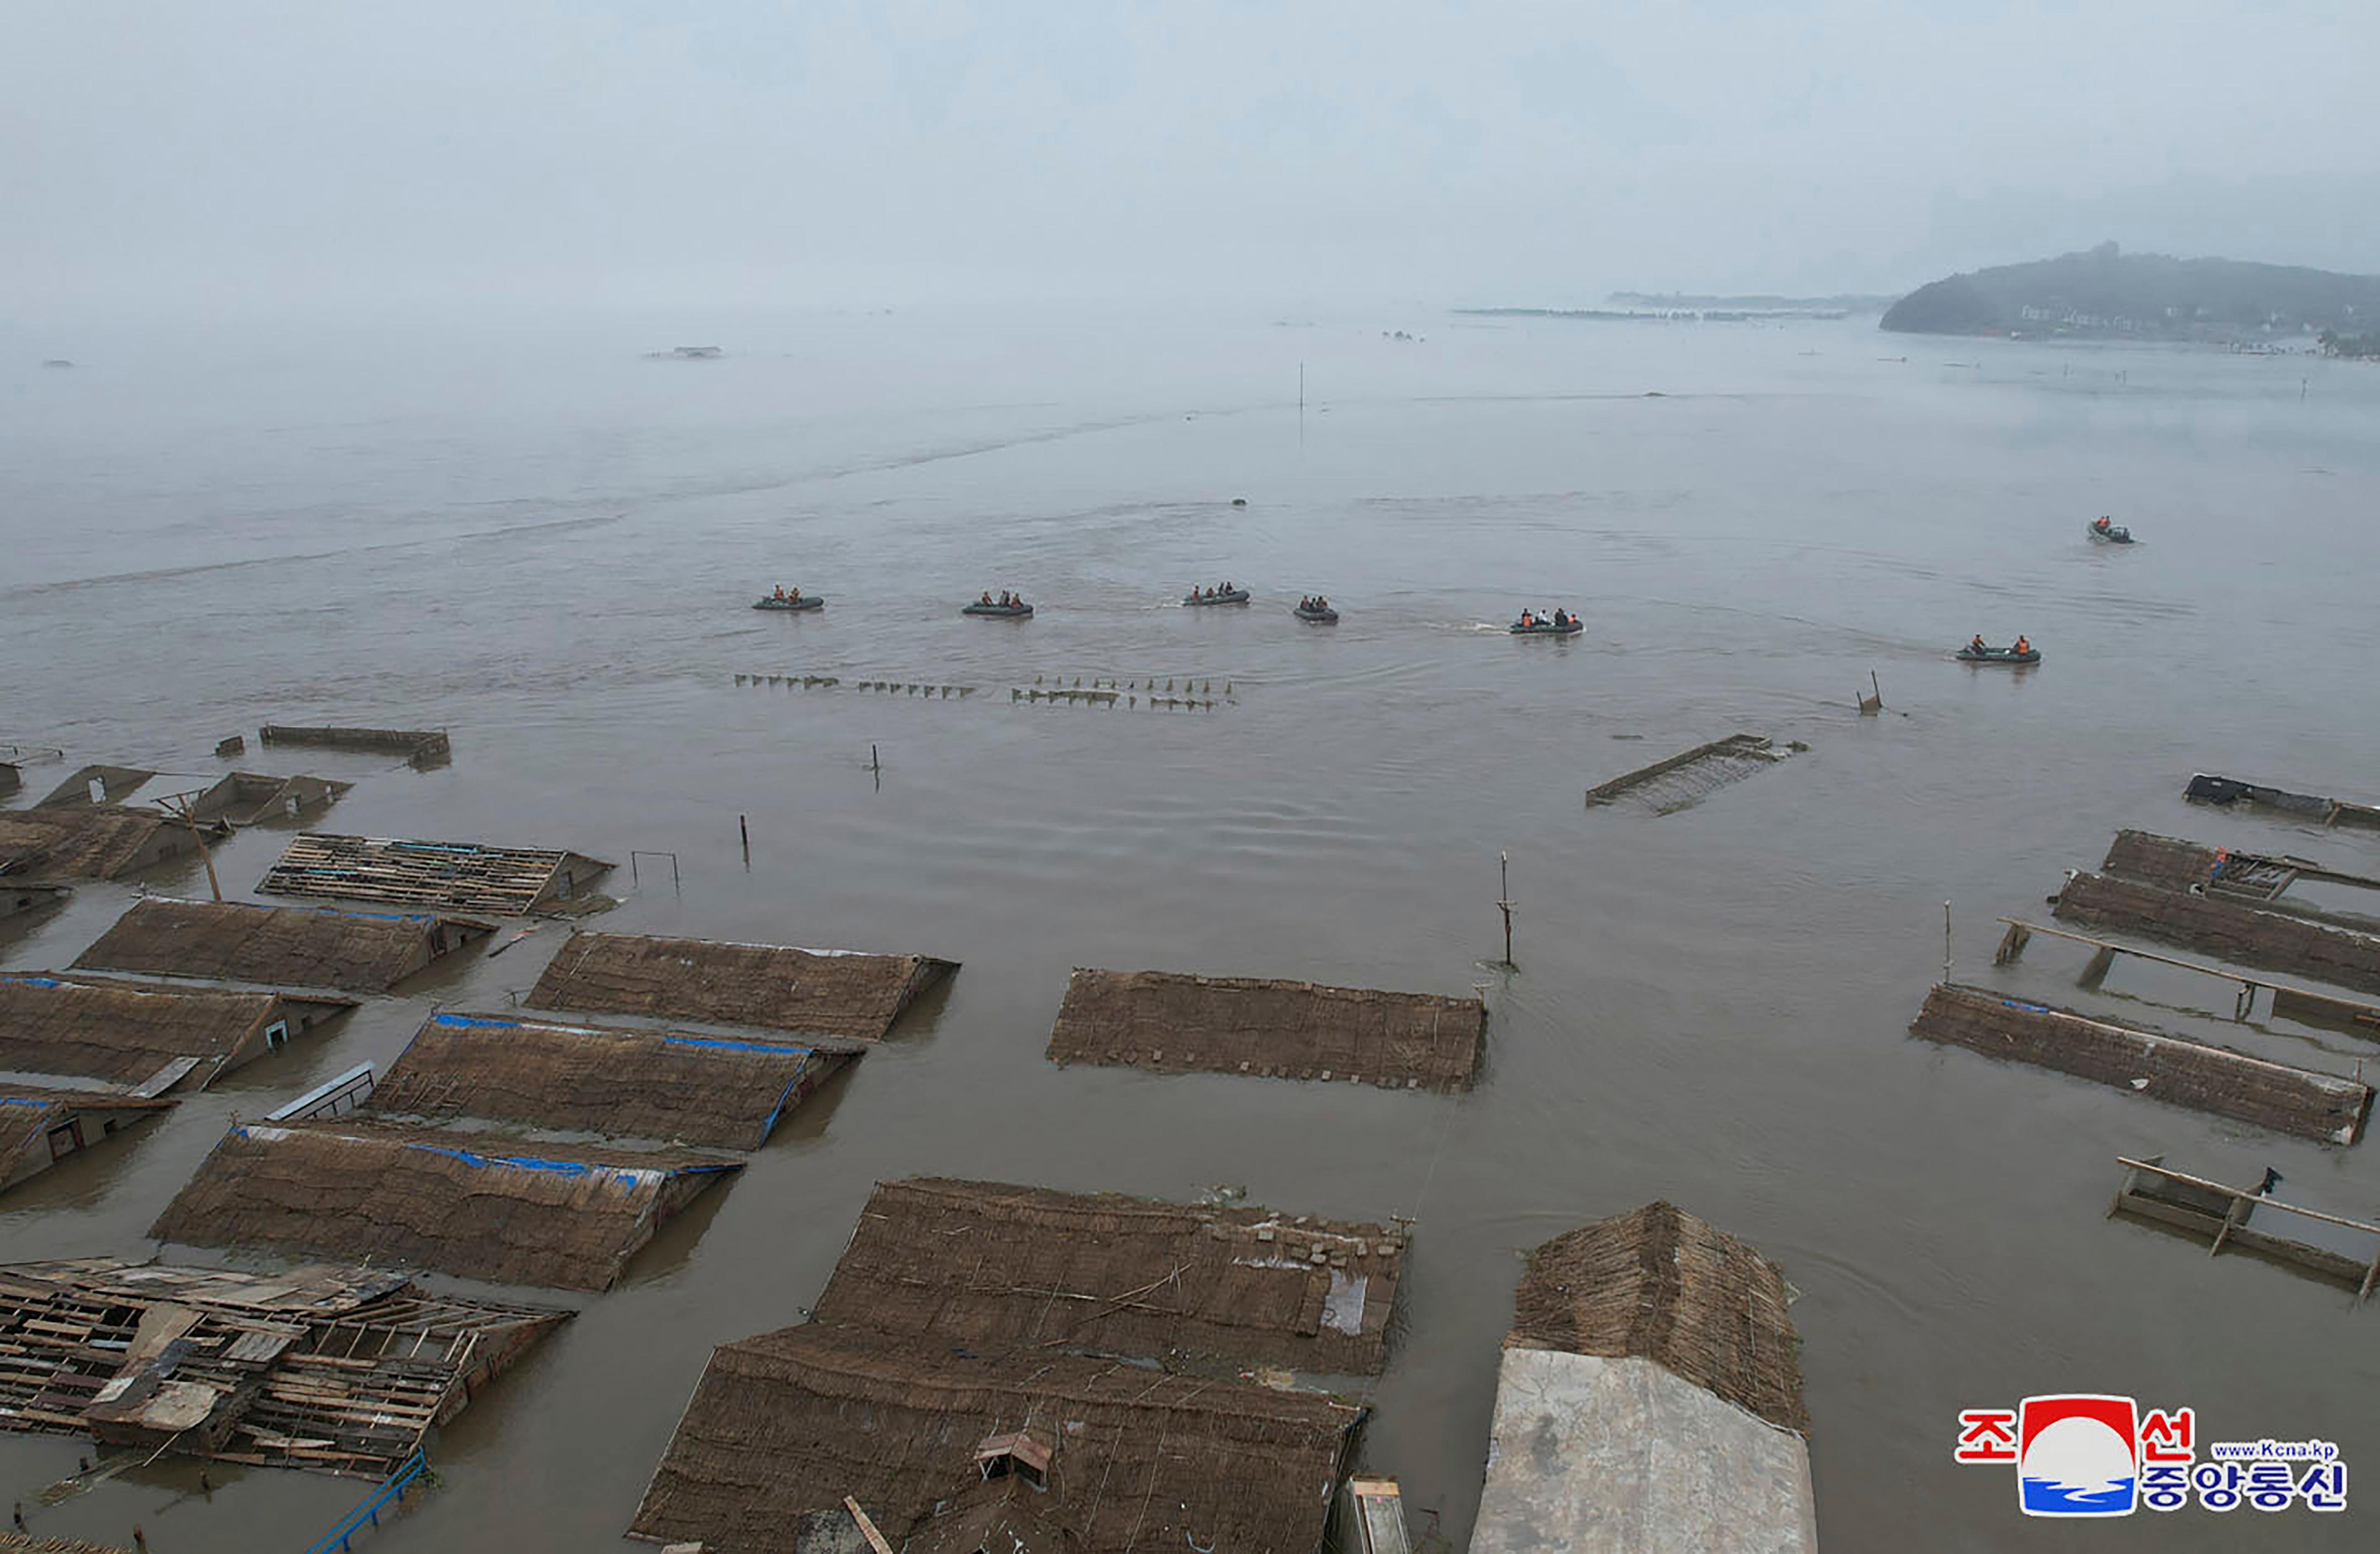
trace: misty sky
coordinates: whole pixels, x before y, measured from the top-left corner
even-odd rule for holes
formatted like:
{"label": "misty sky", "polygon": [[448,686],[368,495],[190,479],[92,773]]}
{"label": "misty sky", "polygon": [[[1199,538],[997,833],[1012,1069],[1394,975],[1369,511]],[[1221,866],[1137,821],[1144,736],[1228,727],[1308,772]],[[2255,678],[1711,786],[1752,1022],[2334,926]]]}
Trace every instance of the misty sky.
{"label": "misty sky", "polygon": [[1584,303],[1610,289],[1899,290],[1938,273],[2095,243],[2380,272],[2380,0],[2324,5],[2184,0],[1685,0],[1640,4],[1036,0],[0,0],[0,310],[369,300],[880,302],[1088,297]]}

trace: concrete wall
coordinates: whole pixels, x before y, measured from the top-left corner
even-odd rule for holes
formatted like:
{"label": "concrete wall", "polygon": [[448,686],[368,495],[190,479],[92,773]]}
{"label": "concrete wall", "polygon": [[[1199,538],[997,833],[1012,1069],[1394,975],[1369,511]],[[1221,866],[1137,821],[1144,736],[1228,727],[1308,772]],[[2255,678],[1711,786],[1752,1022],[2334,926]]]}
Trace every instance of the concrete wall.
{"label": "concrete wall", "polygon": [[1642,1358],[1585,1356],[1554,1351],[1515,1348],[1503,1351],[1483,1498],[1470,1548],[1476,1554],[1810,1554],[1817,1546],[1806,1442]]}

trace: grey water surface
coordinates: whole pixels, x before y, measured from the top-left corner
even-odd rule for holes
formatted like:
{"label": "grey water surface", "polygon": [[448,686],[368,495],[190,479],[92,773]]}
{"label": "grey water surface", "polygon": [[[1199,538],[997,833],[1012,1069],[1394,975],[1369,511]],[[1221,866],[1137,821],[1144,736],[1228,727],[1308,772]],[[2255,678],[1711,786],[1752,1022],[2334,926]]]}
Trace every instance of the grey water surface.
{"label": "grey water surface", "polygon": [[[1288,1211],[1417,1220],[1394,1342],[1361,1454],[1459,1547],[1476,1507],[1498,1354],[1524,1249],[1586,1220],[1665,1196],[1760,1247],[1796,1285],[1821,1537],[1842,1551],[2067,1547],[2083,1540],[2019,1516],[2012,1471],[1953,1464],[1956,1412],[2046,1391],[2115,1392],[2194,1409],[2208,1439],[2323,1437],[2380,1473],[2380,1317],[2341,1291],[2105,1215],[2123,1153],[2240,1183],[2275,1164],[2292,1202],[2380,1217],[2373,1147],[2317,1147],[1906,1037],[1953,917],[1956,974],[2345,1073],[2378,1050],[2348,1037],[2228,1022],[2229,987],[2126,967],[2085,992],[2082,952],[2037,938],[2019,968],[1990,969],[1999,915],[2029,915],[2123,824],[2380,871],[2380,843],[2180,802],[2193,770],[2374,798],[2380,370],[2295,358],[1885,336],[1862,321],[1763,327],[1468,319],[1408,313],[659,316],[91,341],[73,372],[0,369],[0,742],[64,748],[68,764],[29,766],[25,801],[87,759],[165,768],[156,791],[212,779],[217,738],[249,733],[248,766],[355,778],[325,830],[572,847],[622,863],[601,928],[930,953],[964,962],[957,977],[685,1219],[433,1444],[441,1487],[372,1548],[472,1550],[614,1548],[712,1345],[799,1319],[876,1180],[930,1172],[1184,1198],[1220,1183]],[[1048,1064],[1040,1054],[1070,966],[1164,967],[1487,995],[1493,1009],[1483,1082],[1467,1097]],[[146,1228],[223,1130],[360,1061],[393,1058],[431,1004],[504,1009],[566,931],[551,926],[234,1075],[131,1142],[69,1163],[0,1199],[0,1256],[147,1255]],[[34,1527],[192,1553],[306,1546],[364,1487],[290,1473],[157,1463],[34,1516]],[[1674,815],[1581,804],[1587,786],[1739,729],[1810,747]],[[2090,1530],[2095,1549],[2368,1547],[2368,1516],[2185,1512]],[[447,726],[454,763],[423,774],[378,758],[252,748],[261,722]],[[0,927],[0,965],[62,966],[114,919],[135,887],[91,886],[53,917]],[[1195,679],[1211,711],[1013,701],[1016,688]],[[0,1498],[33,1499],[89,1443],[0,1434]],[[225,891],[247,896],[289,833],[263,828],[218,850]],[[2033,672],[1968,668],[1948,655],[1973,632],[2044,650]],[[1524,605],[1583,613],[1576,640],[1512,640],[1500,628]],[[1010,587],[1040,607],[1030,623],[960,619],[964,601]],[[747,607],[777,582],[826,595],[822,614],[783,617]],[[1185,589],[1229,578],[1257,591],[1249,609],[1181,610]],[[1500,970],[1498,854],[1511,855],[1518,972]],[[646,348],[718,338],[723,360],[650,361]],[[2082,525],[2106,512],[2145,542],[2095,549]],[[838,688],[735,685],[736,674],[837,675]],[[858,681],[976,687],[967,697],[859,691]],[[1288,613],[1314,590],[1343,612],[1327,629]],[[1888,710],[1856,715],[1873,670]],[[147,885],[203,893],[195,868]]]}

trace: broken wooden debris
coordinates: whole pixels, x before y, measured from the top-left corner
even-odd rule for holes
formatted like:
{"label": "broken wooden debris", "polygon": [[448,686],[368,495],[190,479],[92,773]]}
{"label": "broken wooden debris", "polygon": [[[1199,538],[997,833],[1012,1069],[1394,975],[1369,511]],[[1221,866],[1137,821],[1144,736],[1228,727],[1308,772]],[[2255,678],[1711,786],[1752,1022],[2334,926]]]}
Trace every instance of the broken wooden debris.
{"label": "broken wooden debris", "polygon": [[[2162,1156],[2144,1159],[2119,1157],[2127,1172],[2108,1212],[2129,1214],[2211,1238],[2210,1256],[2232,1247],[2256,1253],[2344,1284],[2356,1292],[2359,1302],[2367,1300],[2380,1282],[2380,1226],[2282,1202],[2268,1196],[2278,1176],[2268,1169],[2266,1182],[2252,1189],[2236,1187],[2165,1168]],[[2312,1234],[2343,1232],[2366,1257],[2362,1258],[2250,1222],[2262,1214],[2270,1227],[2276,1215],[2291,1217],[2278,1221]],[[2330,1227],[2331,1232],[2313,1232],[2315,1225]]]}
{"label": "broken wooden debris", "polygon": [[2054,1070],[2201,1111],[2300,1137],[2343,1144],[2355,1143],[2370,1111],[2374,1090],[2360,1081],[2283,1064],[2128,1024],[2010,997],[1988,989],[1946,982],[1932,989],[1910,1032],[1923,1038]]}
{"label": "broken wooden debris", "polygon": [[0,1429],[79,1433],[152,1456],[167,1450],[232,1461],[380,1478],[416,1451],[432,1427],[452,1419],[486,1383],[570,1314],[566,1311],[432,1294],[385,1270],[311,1267],[280,1274],[126,1264],[107,1257],[0,1266],[0,1327],[11,1339],[0,1365]]}

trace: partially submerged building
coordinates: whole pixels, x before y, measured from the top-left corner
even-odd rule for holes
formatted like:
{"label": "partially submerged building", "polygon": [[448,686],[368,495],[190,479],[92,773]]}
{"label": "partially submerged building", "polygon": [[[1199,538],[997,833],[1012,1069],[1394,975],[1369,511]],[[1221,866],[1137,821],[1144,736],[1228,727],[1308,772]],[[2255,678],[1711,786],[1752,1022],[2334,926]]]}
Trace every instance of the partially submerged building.
{"label": "partially submerged building", "polygon": [[398,1273],[316,1266],[271,1274],[84,1259],[0,1266],[0,1331],[7,1335],[7,1356],[0,1366],[0,1429],[86,1434],[101,1444],[153,1454],[167,1450],[249,1463],[292,1466],[379,1479],[418,1449],[432,1428],[452,1419],[480,1388],[569,1315],[564,1311],[430,1294]]}
{"label": "partially submerged building", "polygon": [[10,880],[0,880],[0,920],[30,914],[64,904],[71,895],[71,888],[67,886],[25,884]]}
{"label": "partially submerged building", "polygon": [[2114,1020],[2017,999],[1985,989],[1945,983],[1933,989],[1910,1031],[1920,1038],[2055,1070],[2167,1102],[2301,1137],[2350,1145],[2359,1137],[2372,1107],[2373,1089],[2362,1081],[2288,1065]]}
{"label": "partially submerged building", "polygon": [[1319,1547],[1359,1409],[1318,1394],[1160,1372],[1058,1351],[968,1354],[813,1322],[728,1344],[714,1352],[629,1528],[629,1536],[663,1544],[686,1539],[724,1554],[810,1554],[856,1532],[844,1499],[856,1501],[893,1547],[978,1554],[982,1486],[1015,1493],[1003,1524],[1033,1529],[1032,1551],[1312,1550]]}
{"label": "partially submerged building", "polygon": [[[1244,1207],[1214,1208],[949,1179],[915,1179],[878,1184],[813,1315],[819,1320],[911,1336],[923,1343],[985,1351],[1061,1348],[1161,1360],[1171,1366],[1258,1365],[1316,1374],[1377,1374],[1381,1368],[1407,1235],[1402,1225],[1339,1223]],[[949,1277],[953,1249],[962,1247],[970,1270],[964,1281]]]}
{"label": "partially submerged building", "polygon": [[[916,1554],[1092,1554],[1182,1549],[1312,1550],[1320,1547],[1360,1409],[1291,1384],[1290,1370],[1377,1372],[1403,1245],[1402,1227],[1333,1224],[1245,1208],[1215,1209],[929,1178],[880,1184],[810,1322],[723,1346],[714,1353],[639,1508],[629,1536],[659,1542],[695,1540],[727,1554],[813,1554],[870,1548],[848,1506],[855,1503],[891,1546]],[[1244,1379],[1251,1370],[1273,1372],[1281,1386]]]}
{"label": "partially submerged building", "polygon": [[591,1014],[632,1014],[667,1020],[723,1024],[867,1040],[882,1039],[917,996],[956,969],[955,963],[910,954],[877,954],[773,945],[589,932],[573,932],[541,976],[527,1002],[538,1007]]}
{"label": "partially submerged building", "polygon": [[589,889],[613,865],[567,851],[498,847],[473,843],[444,843],[309,833],[295,838],[258,887],[264,893],[358,900],[425,908],[511,917],[579,910],[603,903]]}
{"label": "partially submerged building", "polygon": [[199,1246],[267,1249],[416,1268],[494,1282],[596,1291],[609,1288],[664,1221],[742,1163],[726,1156],[676,1149],[637,1150],[592,1145],[535,1142],[498,1133],[468,1132],[358,1115],[322,1121],[236,1125],[225,1135],[151,1230],[158,1239]]}
{"label": "partially submerged building", "polygon": [[2224,807],[2242,803],[2293,814],[2323,825],[2380,830],[2380,807],[2300,794],[2225,777],[2201,773],[2193,775],[2187,786],[2186,798]]}
{"label": "partially submerged building", "polygon": [[119,805],[157,775],[154,771],[105,764],[86,765],[62,782],[37,803],[42,807]]}
{"label": "partially submerged building", "polygon": [[853,1056],[850,1051],[783,1042],[657,1030],[605,1029],[494,1015],[445,1013],[432,1014],[371,1095],[370,1111],[440,1119],[461,1115],[611,1137],[636,1137],[737,1149],[759,1148],[781,1118]]}
{"label": "partially submerged building", "polygon": [[357,999],[334,995],[178,987],[89,976],[29,972],[0,974],[0,1072],[79,1076],[155,1096],[178,1088],[202,1089],[218,1076],[290,1041],[357,1005]]}
{"label": "partially submerged building", "polygon": [[[2285,896],[2291,888],[2302,882],[2350,887],[2361,891],[2380,892],[2380,878],[2338,869],[2309,859],[2208,845],[2132,830],[2119,832],[2103,864],[2103,871],[2170,889],[2191,890],[2291,914],[2319,917],[2328,915],[2324,908]],[[2380,896],[2362,897],[2366,912],[2380,907]]]}
{"label": "partially submerged building", "polygon": [[2058,898],[2055,916],[2061,921],[2140,934],[2249,967],[2313,977],[2369,993],[2380,993],[2380,937],[2269,910],[2203,892],[2172,888],[2113,875],[2079,872],[2070,878]]}
{"label": "partially submerged building", "polygon": [[410,766],[422,770],[443,765],[451,759],[451,740],[444,730],[416,730],[315,725],[267,725],[260,729],[260,742],[267,746],[296,746],[403,756]]}
{"label": "partially submerged building", "polygon": [[248,903],[188,901],[151,896],[137,903],[73,964],[81,968],[217,980],[383,992],[449,953],[494,933],[496,925],[484,920],[429,914],[356,913],[327,907],[279,907]]}
{"label": "partially submerged building", "polygon": [[64,881],[115,880],[163,864],[197,857],[200,842],[189,828],[156,811],[107,805],[76,804],[0,811],[0,874],[11,881]]}
{"label": "partially submerged building", "polygon": [[190,810],[197,819],[220,820],[236,828],[272,821],[291,821],[330,806],[352,788],[353,783],[304,774],[287,775],[234,772],[224,775],[190,801]]}
{"label": "partially submerged building", "polygon": [[1536,1554],[1551,1549],[1643,1551],[1647,1554],[1804,1554],[1817,1546],[1797,1348],[1783,1275],[1751,1247],[1664,1202],[1568,1232],[1531,1252],[1502,1356],[1484,1489],[1470,1547],[1474,1554]]}
{"label": "partially submerged building", "polygon": [[0,1191],[174,1106],[172,1100],[99,1091],[51,1088],[0,1083]]}
{"label": "partially submerged building", "polygon": [[1324,1080],[1355,1080],[1391,1087],[1457,1091],[1469,1089],[1484,1052],[1487,1013],[1484,1001],[1324,986],[1306,982],[1088,969],[1074,971],[1046,1052],[1052,1062],[1136,1065],[1162,1072],[1199,1071]]}

